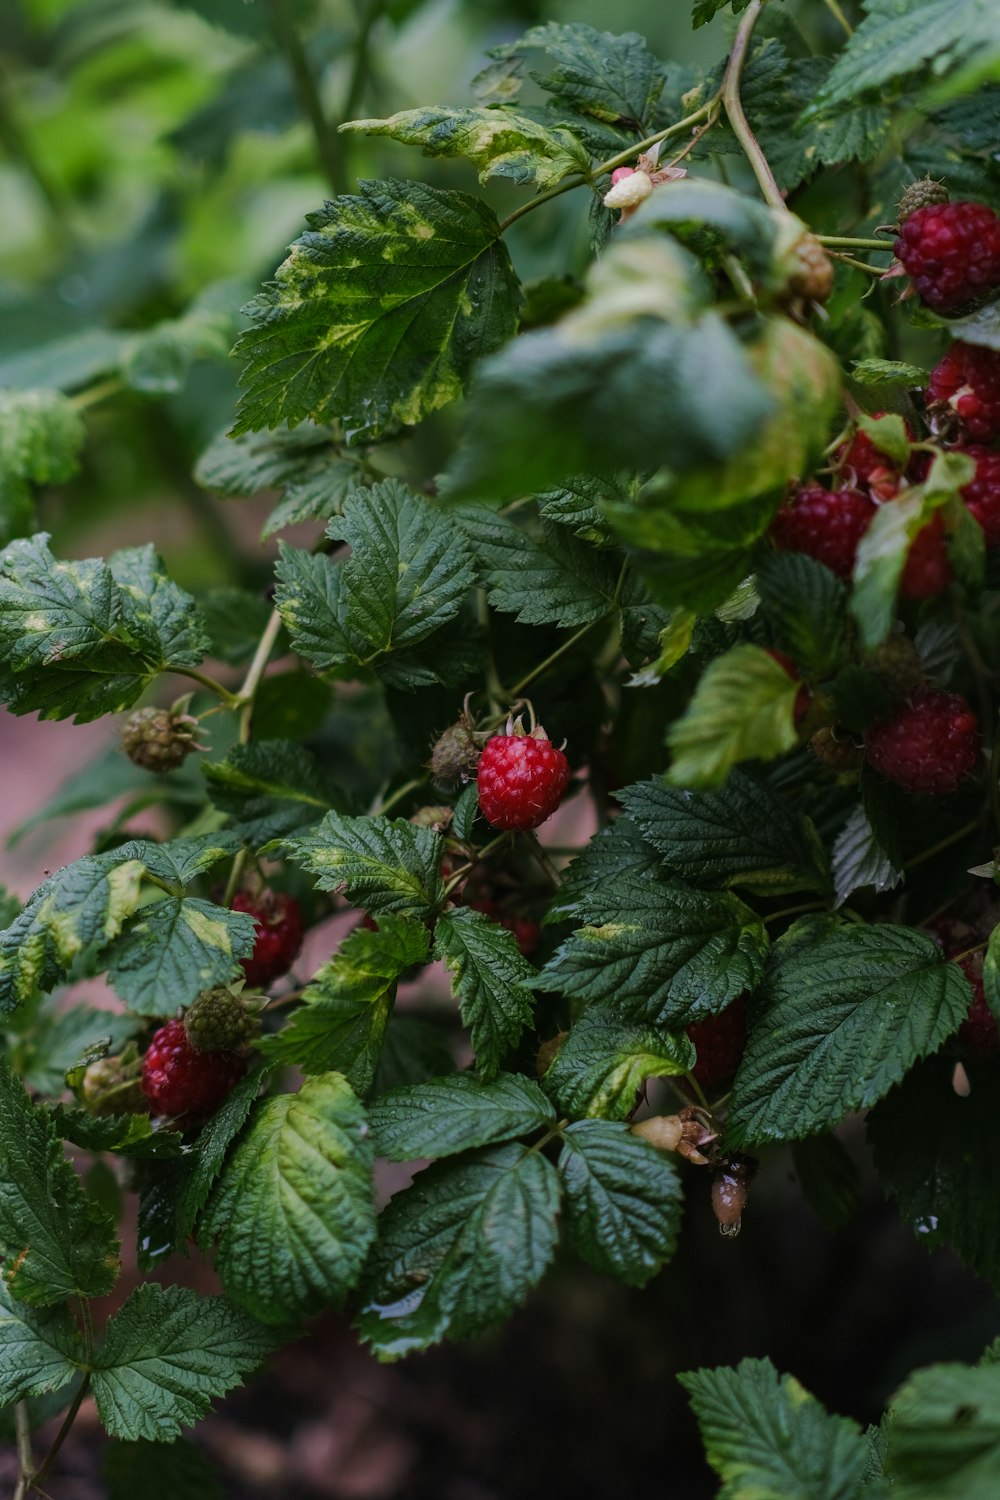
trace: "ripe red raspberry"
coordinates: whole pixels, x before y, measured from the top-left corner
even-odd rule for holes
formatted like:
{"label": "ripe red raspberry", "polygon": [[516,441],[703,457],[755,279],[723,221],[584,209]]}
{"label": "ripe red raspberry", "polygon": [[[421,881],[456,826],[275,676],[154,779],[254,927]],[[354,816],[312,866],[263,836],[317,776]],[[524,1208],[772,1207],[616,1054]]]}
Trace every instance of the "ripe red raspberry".
{"label": "ripe red raspberry", "polygon": [[245,1072],[245,1058],[231,1052],[199,1051],[190,1043],[182,1020],[174,1019],[156,1031],[143,1058],[141,1086],[154,1111],[167,1116],[201,1116],[210,1114],[216,1110]]}
{"label": "ripe red raspberry", "polygon": [[955,314],[967,309],[986,293],[1000,285],[1000,219],[987,205],[960,201],[923,207],[910,214],[903,223],[893,252],[912,278],[916,289],[924,303],[938,313]]}
{"label": "ripe red raspberry", "polygon": [[697,1048],[697,1059],[691,1075],[705,1088],[727,1083],[735,1074],[746,1043],[746,1025],[745,998],[741,995],[721,1013],[687,1027],[687,1035]]}
{"label": "ripe red raspberry", "polygon": [[974,477],[960,492],[964,503],[983,529],[986,548],[1000,547],[1000,452],[977,445],[970,445],[956,450],[974,459],[976,470]]}
{"label": "ripe red raspberry", "polygon": [[303,936],[302,916],[297,901],[283,892],[264,890],[258,894],[245,891],[237,892],[232,901],[232,909],[250,914],[256,921],[258,930],[252,958],[241,960],[248,986],[264,987],[287,972],[299,951]]}
{"label": "ripe red raspberry", "polygon": [[1000,352],[984,347],[956,341],[931,372],[926,391],[928,412],[932,419],[938,414],[946,416],[952,414],[968,437],[987,443],[1000,436]]}
{"label": "ripe red raspberry", "polygon": [[854,488],[827,491],[815,483],[799,488],[775,517],[770,528],[771,539],[778,549],[804,553],[827,567],[840,578],[849,579],[852,573],[858,544],[875,514],[875,505],[869,496]]}
{"label": "ripe red raspberry", "polygon": [[537,730],[534,734],[496,735],[489,740],[481,753],[477,776],[480,807],[486,820],[495,828],[529,830],[540,826],[558,807],[570,779],[570,768],[565,755]]}
{"label": "ripe red raspberry", "polygon": [[940,594],[952,582],[954,575],[948,555],[943,517],[938,512],[917,534],[910,546],[900,583],[901,598],[912,600],[924,600]]}
{"label": "ripe red raspberry", "polygon": [[958,1038],[974,1055],[989,1056],[1000,1052],[1000,1031],[986,1001],[982,976],[983,954],[970,954],[957,964],[973,985],[974,997],[966,1018],[958,1030]]}
{"label": "ripe red raspberry", "polygon": [[908,791],[938,796],[955,791],[978,764],[980,739],[977,719],[964,697],[932,686],[919,687],[890,720],[875,723],[867,731],[865,737],[869,760],[882,775]]}
{"label": "ripe red raspberry", "polygon": [[[765,648],[767,653],[787,674],[794,681],[799,681],[800,673],[792,660],[782,651],[772,648]],[[808,710],[810,695],[809,688],[802,686],[796,696],[793,709],[794,724],[797,729]]]}
{"label": "ripe red raspberry", "polygon": [[[883,500],[894,498],[899,488],[901,474],[890,458],[879,449],[865,431],[859,429],[852,439],[838,450],[837,461],[838,468],[851,483],[866,488],[876,499]],[[912,442],[915,438],[910,424],[904,420],[906,436]],[[876,418],[887,416],[886,411],[872,414]]]}

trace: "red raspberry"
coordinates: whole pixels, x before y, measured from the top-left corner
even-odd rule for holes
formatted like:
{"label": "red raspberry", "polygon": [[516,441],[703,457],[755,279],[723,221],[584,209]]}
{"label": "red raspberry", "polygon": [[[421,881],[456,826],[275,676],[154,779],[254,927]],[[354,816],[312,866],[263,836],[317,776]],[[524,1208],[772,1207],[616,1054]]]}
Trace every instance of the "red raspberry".
{"label": "red raspberry", "polygon": [[[765,648],[767,653],[787,674],[794,681],[799,681],[800,673],[791,659],[782,651],[772,648]],[[808,709],[810,696],[809,689],[803,685],[796,696],[793,710],[794,724],[797,729]]]}
{"label": "red raspberry", "polygon": [[241,960],[248,984],[252,987],[264,987],[287,972],[299,951],[303,936],[302,916],[297,901],[283,892],[264,890],[259,894],[243,891],[237,892],[232,901],[232,909],[250,914],[256,921],[258,930],[252,958]]}
{"label": "red raspberry", "polygon": [[991,442],[1000,435],[1000,352],[984,347],[956,341],[931,372],[926,391],[929,412],[933,415],[935,410],[954,413],[966,435],[982,442]]}
{"label": "red raspberry", "polygon": [[911,792],[938,795],[954,792],[978,764],[980,739],[977,719],[964,697],[932,686],[919,687],[890,720],[873,724],[866,732],[865,739],[869,759],[878,771],[889,780]]}
{"label": "red raspberry", "polygon": [[570,779],[570,767],[564,754],[547,739],[537,733],[529,735],[496,735],[489,740],[481,753],[477,776],[480,807],[486,820],[495,828],[526,830],[537,828],[557,809]]}
{"label": "red raspberry", "polygon": [[705,1088],[726,1083],[735,1075],[746,1041],[745,997],[741,995],[722,1012],[687,1027],[687,1035],[697,1048],[697,1059],[691,1075]]}
{"label": "red raspberry", "polygon": [[964,502],[983,530],[986,548],[1000,547],[1000,452],[977,445],[970,445],[956,450],[974,459],[976,466],[975,476],[960,492]]}
{"label": "red raspberry", "polygon": [[849,579],[852,574],[857,547],[875,512],[875,505],[869,496],[854,488],[827,491],[815,483],[799,488],[775,517],[770,528],[771,539],[778,549],[804,553],[824,565],[841,578]]}
{"label": "red raspberry", "polygon": [[958,1038],[973,1054],[987,1056],[1000,1052],[1000,1037],[996,1021],[987,1004],[982,977],[983,954],[969,954],[957,964],[973,985],[974,997],[966,1017],[958,1031]]}
{"label": "red raspberry", "polygon": [[920,530],[910,546],[900,583],[901,598],[913,600],[924,600],[940,594],[951,582],[954,576],[948,555],[943,517],[938,513]]}
{"label": "red raspberry", "polygon": [[174,1019],[156,1031],[143,1058],[141,1080],[141,1087],[156,1113],[171,1116],[189,1115],[200,1116],[213,1113],[244,1074],[246,1065],[243,1057],[231,1052],[199,1051],[190,1043],[182,1020]]}
{"label": "red raspberry", "polygon": [[[879,500],[893,499],[899,489],[900,473],[889,457],[878,448],[866,432],[858,430],[852,439],[838,451],[837,460],[838,468],[845,472],[851,483],[865,487]],[[906,436],[912,442],[915,437],[909,423],[904,421]],[[877,418],[885,416],[885,411],[872,414]]]}
{"label": "red raspberry", "polygon": [[907,216],[894,245],[894,253],[912,278],[916,289],[925,304],[940,314],[959,313],[1000,284],[1000,220],[992,209],[982,204],[961,201],[925,206]]}

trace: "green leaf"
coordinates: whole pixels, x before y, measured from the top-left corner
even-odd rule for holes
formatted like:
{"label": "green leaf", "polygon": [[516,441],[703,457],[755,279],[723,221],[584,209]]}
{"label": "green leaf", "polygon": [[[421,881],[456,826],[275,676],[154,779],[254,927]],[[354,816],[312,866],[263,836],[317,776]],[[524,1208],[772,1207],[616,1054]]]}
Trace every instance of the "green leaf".
{"label": "green leaf", "polygon": [[678,1377],[688,1392],[705,1442],[709,1462],[724,1481],[719,1500],[819,1500],[859,1500],[868,1456],[864,1434],[855,1422],[829,1413],[792,1376],[780,1376],[769,1360],[745,1359],[732,1370],[724,1367],[688,1372]]}
{"label": "green leaf", "polygon": [[695,792],[673,788],[655,778],[615,794],[650,845],[660,853],[667,871],[698,887],[738,886],[763,894],[806,889],[826,892],[829,884],[825,852],[812,824],[791,809],[766,783],[737,769],[718,791]]}
{"label": "green leaf", "polygon": [[478,1069],[486,1080],[494,1078],[507,1054],[516,1046],[523,1028],[532,1020],[533,1006],[529,987],[537,972],[520,951],[513,933],[483,913],[464,907],[445,910],[438,919],[435,931],[435,955],[443,959],[451,975],[453,993],[458,997],[463,1022],[469,1027]]}
{"label": "green leaf", "polygon": [[572,531],[577,536],[595,546],[608,546],[611,540],[609,528],[603,518],[600,503],[609,500],[623,502],[627,499],[627,492],[614,481],[603,480],[593,475],[580,475],[569,478],[561,488],[545,492],[537,496],[539,511],[543,518]]}
{"label": "green leaf", "polygon": [[589,1001],[612,1001],[625,1017],[676,1029],[721,1011],[744,990],[755,988],[762,975],[768,942],[761,920],[731,894],[696,891],[631,874],[591,892],[578,903],[579,915],[592,923],[573,934],[544,968],[532,987]]}
{"label": "green leaf", "polygon": [[102,1424],[112,1437],[168,1442],[206,1415],[213,1400],[242,1383],[242,1377],[259,1364],[276,1343],[270,1332],[219,1296],[200,1297],[192,1290],[178,1286],[164,1287],[152,1282],[139,1286],[108,1322],[105,1339],[94,1361],[92,1386]]}
{"label": "green leaf", "polygon": [[[696,29],[710,21],[720,11],[724,9],[731,0],[694,0],[692,16],[693,24]],[[734,14],[738,13],[745,9],[750,0],[732,0]]]}
{"label": "green leaf", "polygon": [[833,846],[832,861],[836,905],[841,907],[856,890],[869,886],[878,894],[896,888],[903,879],[903,872],[897,868],[883,847],[864,807],[859,805],[851,813]]}
{"label": "green leaf", "polygon": [[564,1192],[563,1216],[568,1243],[591,1267],[629,1285],[642,1286],[674,1254],[679,1226],[682,1198],[679,1177],[662,1152],[629,1132],[627,1125],[588,1119],[569,1126],[563,1136],[563,1146],[558,1165]]}
{"label": "green leaf", "polygon": [[212,492],[234,499],[252,495],[263,489],[282,488],[285,496],[269,517],[261,535],[266,539],[284,527],[304,521],[325,520],[340,512],[347,497],[363,482],[364,472],[359,464],[340,455],[336,435],[329,429],[305,423],[296,428],[261,433],[219,434],[199,460],[194,475],[196,482]]}
{"label": "green leaf", "polygon": [[973,1367],[957,1364],[939,1364],[916,1372],[892,1398],[887,1464],[893,1494],[903,1500],[991,1500],[1000,1482],[1000,1368],[995,1364]]}
{"label": "green leaf", "polygon": [[266,1066],[255,1069],[239,1082],[216,1112],[202,1128],[192,1151],[185,1158],[183,1174],[177,1183],[173,1198],[175,1224],[174,1241],[181,1246],[194,1231],[198,1218],[208,1199],[212,1187],[222,1169],[231,1146],[245,1126],[270,1069]]}
{"label": "green leaf", "polygon": [[861,385],[896,384],[911,386],[922,386],[926,384],[929,372],[923,368],[903,362],[872,358],[851,361],[851,379]]}
{"label": "green leaf", "polygon": [[63,482],[71,478],[77,469],[79,452],[86,435],[82,419],[69,400],[56,389],[0,390],[0,547],[17,537],[29,535],[37,525],[31,483]]}
{"label": "green leaf", "polygon": [[978,0],[898,0],[865,0],[865,16],[836,62],[814,106],[817,112],[838,101],[852,98],[920,68],[934,58],[937,76],[966,59],[1000,51],[1000,18],[994,9]]}
{"label": "green leaf", "polygon": [[115,552],[108,560],[108,567],[121,592],[123,618],[132,639],[158,668],[197,667],[212,648],[205,624],[193,598],[167,577],[162,562],[151,545]]}
{"label": "green leaf", "polygon": [[281,1031],[260,1043],[263,1051],[272,1059],[297,1066],[308,1075],[334,1070],[344,1074],[357,1093],[364,1094],[371,1088],[379,1062],[385,1029],[394,1002],[398,977],[413,965],[427,961],[430,937],[424,924],[405,918],[382,915],[376,933],[359,927],[344,940],[338,953],[320,969],[302,995],[302,1003]]}
{"label": "green leaf", "polygon": [[520,624],[554,624],[567,630],[593,623],[609,614],[615,603],[620,563],[616,556],[595,551],[592,544],[579,540],[557,526],[546,527],[545,542],[540,545],[510,520],[485,508],[464,507],[457,513],[460,524],[469,537],[490,604],[500,612],[513,614]]}
{"label": "green leaf", "polygon": [[167,1128],[154,1129],[149,1113],[115,1114],[95,1116],[79,1106],[58,1103],[49,1110],[54,1127],[60,1138],[93,1153],[110,1152],[136,1158],[174,1158],[182,1155],[183,1143],[177,1132]]}
{"label": "green leaf", "polygon": [[3,1279],[15,1297],[33,1306],[45,1307],[75,1295],[91,1297],[109,1293],[119,1272],[119,1247],[111,1221],[98,1205],[85,1197],[80,1182],[64,1154],[49,1113],[33,1105],[18,1081],[13,1078],[5,1060],[0,1056],[0,1250],[4,1263]]}
{"label": "green leaf", "polygon": [[669,742],[674,757],[667,777],[675,785],[683,787],[721,786],[734,764],[751,759],[774,759],[798,744],[793,712],[801,685],[790,676],[784,666],[761,647],[742,643],[709,664],[684,715],[670,727]]}
{"label": "green leaf", "polygon": [[553,1107],[536,1083],[522,1075],[502,1074],[492,1083],[485,1083],[470,1073],[457,1073],[382,1094],[370,1108],[369,1117],[375,1154],[398,1162],[440,1157],[515,1137],[556,1123]]}
{"label": "green leaf", "polygon": [[784,650],[807,677],[821,679],[834,674],[846,656],[845,630],[847,594],[843,583],[823,565],[800,552],[772,552],[761,559],[756,568],[756,585],[761,603],[761,612],[771,629],[775,645]]}
{"label": "green leaf", "polygon": [[385,913],[410,916],[421,919],[432,915],[442,897],[443,885],[440,868],[445,846],[439,835],[403,820],[383,817],[346,817],[331,811],[309,835],[282,841],[285,853],[317,877],[316,885],[322,890],[343,890],[349,900],[376,915]]}
{"label": "green leaf", "polygon": [[553,97],[553,117],[575,124],[575,115],[594,120],[640,139],[653,129],[654,112],[663,88],[664,70],[639,34],[631,32],[616,35],[579,23],[564,24],[549,22],[532,27],[516,42],[494,49],[489,55],[503,60],[536,48],[544,50],[555,64],[550,74],[532,73],[534,80]]}
{"label": "green leaf", "polygon": [[673,1076],[691,1071],[695,1060],[694,1046],[683,1032],[665,1033],[650,1026],[620,1021],[606,1005],[592,1005],[574,1023],[543,1077],[544,1088],[555,1100],[561,1112],[571,1115],[624,1120],[634,1109],[638,1093],[648,1078]]}
{"label": "green leaf", "polygon": [[203,761],[201,765],[213,804],[227,814],[240,837],[255,847],[315,825],[332,807],[343,807],[345,797],[322,762],[305,747],[288,740],[268,740],[233,746],[222,761]]}
{"label": "green leaf", "polygon": [[513,335],[519,289],[493,213],[475,198],[410,182],[362,182],[358,196],[339,198],[308,218],[309,232],[296,242],[273,282],[247,309],[252,325],[239,339],[236,350],[247,360],[237,433],[287,422],[342,420],[350,438],[370,436],[399,423],[412,424],[461,394],[474,362]]}
{"label": "green leaf", "polygon": [[437,1342],[447,1334],[459,1338],[471,1335],[506,1317],[540,1280],[556,1249],[559,1178],[553,1166],[540,1154],[516,1143],[485,1148],[460,1161],[439,1163],[418,1175],[410,1188],[394,1196],[380,1218],[378,1239],[368,1263],[360,1291],[363,1303],[356,1327],[381,1359],[392,1359]]}
{"label": "green leaf", "polygon": [[480,182],[503,176],[521,185],[552,186],[571,172],[589,174],[590,158],[571,132],[560,128],[548,129],[533,119],[508,109],[433,106],[401,111],[386,119],[356,120],[343,125],[339,129],[372,136],[384,136],[404,144],[421,146],[425,157],[467,157],[477,166]]}
{"label": "green leaf", "polygon": [[377,1097],[394,1088],[425,1082],[452,1071],[455,1065],[448,1040],[448,1033],[442,1026],[419,1017],[396,1012],[390,1017],[384,1034],[382,1051],[371,1092]]}
{"label": "green leaf", "polygon": [[108,977],[121,999],[140,1016],[171,1017],[179,1006],[189,1006],[200,992],[225,983],[237,976],[240,960],[252,957],[256,940],[256,929],[253,917],[198,898],[168,897],[145,906],[116,941],[108,956]]}
{"label": "green leaf", "polygon": [[661,856],[632,820],[624,815],[617,818],[588,842],[570,863],[559,889],[555,892],[544,920],[547,925],[580,915],[594,891],[629,876],[641,880],[646,873],[660,873],[663,862]]}
{"label": "green leaf", "polygon": [[137,907],[144,868],[142,861],[120,850],[108,854],[83,857],[53,874],[35,891],[11,926],[0,935],[0,1014],[8,1014],[37,989],[47,990],[66,975],[72,964],[92,944],[101,948],[113,940]]}
{"label": "green leaf", "polygon": [[339,1305],[356,1282],[376,1228],[372,1190],[372,1155],[363,1108],[341,1074],[328,1073],[307,1080],[297,1095],[280,1095],[264,1102],[216,1183],[200,1229],[203,1242],[217,1239],[215,1264],[227,1295],[265,1322],[290,1321],[330,1304]]}
{"label": "green leaf", "polygon": [[898,1082],[916,1059],[934,1051],[959,1026],[971,1000],[971,987],[959,969],[945,961],[939,948],[927,934],[886,924],[862,926],[827,918],[801,919],[777,942],[761,994],[764,1017],[753,1024],[737,1076],[727,1128],[727,1142],[735,1146],[772,1139],[792,1140],[834,1126],[851,1110],[868,1108]]}
{"label": "green leaf", "polygon": [[970,1085],[968,1094],[958,1094],[952,1086],[954,1060],[941,1056],[914,1069],[870,1112],[867,1129],[881,1183],[928,1251],[943,1245],[953,1247],[970,1268],[996,1286],[1000,1284],[1000,1126],[995,1105],[1000,1069],[994,1059],[967,1059],[964,1064]]}
{"label": "green leaf", "polygon": [[113,1442],[107,1446],[104,1456],[104,1475],[107,1487],[107,1500],[134,1500],[135,1496],[142,1495],[144,1500],[177,1500],[178,1495],[187,1500],[225,1500],[222,1484],[204,1453],[189,1440],[178,1439],[169,1444],[144,1442]]}
{"label": "green leaf", "polygon": [[63,1306],[41,1309],[18,1302],[11,1295],[5,1282],[0,1278],[0,1408],[25,1398],[59,1390],[76,1374],[85,1357],[81,1337],[68,1308]]}
{"label": "green leaf", "polygon": [[47,1004],[37,1008],[30,1005],[20,1012],[13,1023],[18,1029],[17,1039],[11,1050],[10,1060],[14,1069],[28,1088],[44,1095],[58,1095],[64,1090],[66,1073],[97,1043],[107,1043],[112,1052],[119,1050],[135,1033],[139,1025],[136,1020],[115,1011],[77,1004],[68,1009],[60,1007],[58,991]]}

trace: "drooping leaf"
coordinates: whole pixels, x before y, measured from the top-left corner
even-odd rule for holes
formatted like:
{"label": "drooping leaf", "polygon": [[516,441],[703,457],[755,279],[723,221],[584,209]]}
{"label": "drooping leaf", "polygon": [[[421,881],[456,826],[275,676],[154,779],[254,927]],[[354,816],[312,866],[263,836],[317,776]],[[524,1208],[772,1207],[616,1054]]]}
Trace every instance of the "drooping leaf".
{"label": "drooping leaf", "polygon": [[476,165],[481,183],[495,177],[506,177],[519,184],[548,188],[572,172],[588,174],[591,160],[579,142],[567,129],[547,128],[530,117],[508,109],[428,106],[402,111],[386,119],[354,120],[340,128],[370,136],[383,136],[410,145],[420,146],[427,157],[466,157]]}
{"label": "drooping leaf", "polygon": [[695,1062],[694,1046],[683,1032],[664,1032],[653,1027],[619,1020],[607,1004],[590,1005],[573,1025],[543,1077],[544,1088],[555,1099],[560,1110],[572,1116],[590,1116],[606,1119],[625,1119],[635,1106],[637,1095],[647,1079],[687,1073]]}
{"label": "drooping leaf", "polygon": [[591,1267],[627,1284],[641,1286],[671,1257],[676,1245],[681,1209],[681,1186],[675,1170],[662,1152],[628,1131],[625,1124],[590,1119],[568,1126],[558,1166],[564,1189],[564,1219],[568,1242]]}
{"label": "drooping leaf", "polygon": [[833,845],[832,864],[837,907],[843,905],[855,890],[870,886],[878,893],[896,888],[903,879],[903,872],[896,867],[881,843],[864,807],[860,805],[853,810]]}
{"label": "drooping leaf", "polygon": [[421,1084],[396,1089],[380,1096],[368,1111],[375,1154],[399,1161],[441,1157],[516,1137],[555,1123],[556,1117],[551,1104],[537,1084],[522,1075],[502,1074],[493,1083],[485,1083],[469,1073],[456,1073]]}

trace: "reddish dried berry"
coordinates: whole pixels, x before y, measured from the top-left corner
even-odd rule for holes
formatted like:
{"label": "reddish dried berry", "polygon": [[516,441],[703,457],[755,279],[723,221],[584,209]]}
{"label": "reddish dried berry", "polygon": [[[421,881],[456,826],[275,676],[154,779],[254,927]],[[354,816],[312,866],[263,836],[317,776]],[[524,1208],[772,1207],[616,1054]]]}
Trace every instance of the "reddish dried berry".
{"label": "reddish dried berry", "polygon": [[960,492],[965,504],[983,529],[986,548],[1000,547],[1000,452],[976,445],[970,445],[959,450],[975,460],[976,470],[974,477]]}
{"label": "reddish dried berry", "polygon": [[480,756],[477,779],[480,807],[486,820],[497,829],[529,830],[540,826],[558,807],[570,779],[570,767],[564,754],[545,737],[512,734],[495,736],[488,741]]}
{"label": "reddish dried berry", "polygon": [[966,1017],[958,1031],[958,1038],[972,1053],[982,1056],[989,1056],[1000,1052],[1000,1033],[986,1000],[982,976],[983,954],[970,954],[957,964],[973,985],[974,997]]}
{"label": "reddish dried berry", "polygon": [[241,960],[248,984],[252,987],[264,987],[287,972],[299,951],[303,936],[302,916],[297,902],[286,893],[264,890],[259,894],[243,891],[237,892],[232,901],[232,909],[250,914],[257,921],[258,931],[252,958]]}
{"label": "reddish dried berry", "polygon": [[143,1059],[141,1086],[155,1113],[171,1116],[204,1116],[216,1110],[245,1072],[245,1060],[233,1052],[201,1052],[191,1045],[182,1020],[171,1020],[154,1034]]}
{"label": "reddish dried berry", "polygon": [[770,530],[770,537],[778,549],[803,553],[826,566],[839,577],[847,580],[852,574],[858,543],[870,524],[876,508],[871,498],[854,487],[828,491],[815,484],[799,488],[773,520]]}
{"label": "reddish dried berry", "polygon": [[912,278],[917,292],[927,306],[942,314],[959,313],[1000,285],[1000,219],[987,205],[960,201],[925,206],[909,214],[903,223],[894,246],[895,255]]}
{"label": "reddish dried berry", "polygon": [[952,429],[959,423],[963,434],[986,444],[1000,436],[1000,352],[984,347],[956,341],[931,372],[926,392],[929,415],[933,420],[936,414],[953,414]]}
{"label": "reddish dried berry", "polygon": [[703,1087],[708,1088],[729,1082],[735,1074],[745,1046],[746,1038],[746,1023],[745,1000],[742,994],[721,1013],[690,1025],[686,1033],[697,1049],[697,1059],[691,1074]]}
{"label": "reddish dried berry", "polygon": [[918,601],[937,596],[952,582],[954,575],[949,559],[943,518],[938,512],[917,534],[910,546],[900,582],[901,598]]}
{"label": "reddish dried berry", "polygon": [[865,738],[869,758],[877,770],[889,780],[911,792],[935,795],[951,793],[975,770],[978,763],[980,739],[977,719],[964,697],[927,685],[918,689],[890,720],[876,723],[867,730]]}

